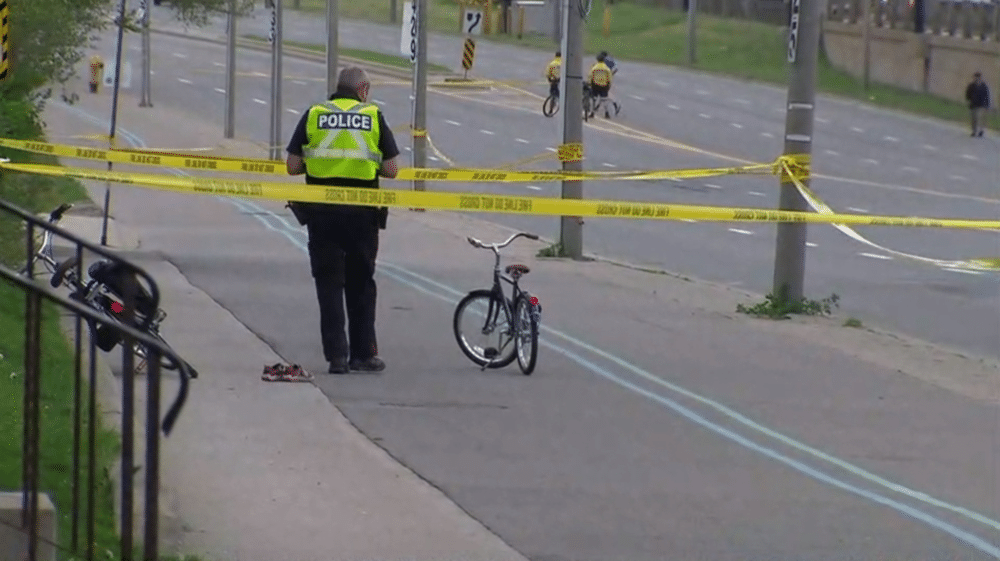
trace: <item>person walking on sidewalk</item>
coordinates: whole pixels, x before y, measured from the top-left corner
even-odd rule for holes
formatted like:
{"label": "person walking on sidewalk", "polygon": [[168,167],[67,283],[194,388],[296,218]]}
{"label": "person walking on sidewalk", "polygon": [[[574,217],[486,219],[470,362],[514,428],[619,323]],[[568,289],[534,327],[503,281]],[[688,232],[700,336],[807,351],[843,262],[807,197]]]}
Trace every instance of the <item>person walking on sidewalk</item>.
{"label": "person walking on sidewalk", "polygon": [[987,84],[982,80],[982,76],[980,72],[975,72],[973,80],[966,88],[965,97],[969,104],[971,125],[971,136],[976,137],[982,137],[984,133],[984,124],[986,112],[990,106],[990,93]]}
{"label": "person walking on sidewalk", "polygon": [[[377,292],[374,277],[380,229],[386,229],[388,207],[314,203],[289,203],[292,210],[308,232],[308,251],[319,304],[322,347],[331,374],[346,374],[349,370],[382,371],[386,365],[378,356],[375,326]],[[367,103],[371,83],[364,69],[348,66],[339,75],[337,89],[327,101],[313,105],[303,114],[286,149],[288,153],[286,167],[290,175],[305,174],[306,184],[378,189],[378,177],[394,178],[398,171],[396,158],[400,153],[391,130],[377,105]],[[350,337],[345,337],[345,302]]]}

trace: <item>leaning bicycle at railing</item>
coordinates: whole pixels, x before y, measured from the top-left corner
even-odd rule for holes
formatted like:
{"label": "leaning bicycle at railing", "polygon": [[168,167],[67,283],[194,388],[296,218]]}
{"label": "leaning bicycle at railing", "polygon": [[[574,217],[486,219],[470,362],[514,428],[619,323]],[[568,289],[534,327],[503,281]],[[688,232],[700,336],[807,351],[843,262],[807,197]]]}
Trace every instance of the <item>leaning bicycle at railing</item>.
{"label": "leaning bicycle at railing", "polygon": [[[50,285],[54,288],[64,287],[70,291],[69,297],[112,319],[116,323],[127,325],[148,334],[168,348],[169,346],[160,334],[160,327],[167,314],[156,306],[156,302],[147,289],[138,282],[134,283],[135,291],[134,297],[135,305],[133,310],[126,310],[124,303],[126,299],[126,276],[132,274],[124,264],[108,259],[101,259],[90,264],[84,275],[80,252],[60,262],[53,255],[53,230],[45,229],[40,247],[20,271],[21,276],[27,276],[35,263],[41,263],[50,275]],[[109,352],[122,342],[122,336],[115,328],[90,321],[88,325],[96,346],[105,352]],[[140,359],[135,368],[136,373],[140,375],[146,371],[149,351],[142,342],[134,342],[133,347],[134,354]],[[63,216],[73,205],[63,204],[49,214],[48,225],[57,226]],[[163,355],[160,366],[166,370],[177,370],[180,366],[171,358]],[[184,363],[190,378],[197,378],[198,372],[188,364]],[[126,321],[129,316],[133,321]]]}

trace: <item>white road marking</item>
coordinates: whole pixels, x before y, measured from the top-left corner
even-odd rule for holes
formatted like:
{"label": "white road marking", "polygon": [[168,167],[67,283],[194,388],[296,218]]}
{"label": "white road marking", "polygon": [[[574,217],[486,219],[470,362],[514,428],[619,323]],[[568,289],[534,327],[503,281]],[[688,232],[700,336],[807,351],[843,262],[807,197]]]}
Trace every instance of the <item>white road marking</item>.
{"label": "white road marking", "polygon": [[680,178],[672,177],[667,178],[667,179],[673,182],[678,182],[678,183],[682,181]]}
{"label": "white road marking", "polygon": [[219,93],[224,94],[226,93],[226,90],[222,88],[214,88],[215,91]]}
{"label": "white road marking", "polygon": [[516,138],[515,140],[520,143],[527,144],[531,143],[528,140],[520,138]]}
{"label": "white road marking", "polygon": [[213,66],[214,65],[218,67],[225,67],[225,64],[217,62],[213,62]]}
{"label": "white road marking", "polygon": [[938,149],[937,147],[930,145],[927,144],[923,145],[923,148],[930,151],[937,151]]}
{"label": "white road marking", "polygon": [[910,166],[903,166],[901,169],[904,171],[910,171],[908,172],[918,173],[920,170],[917,168]]}
{"label": "white road marking", "polygon": [[737,99],[735,100],[737,103],[744,104],[748,104],[752,103],[748,100],[742,99]]}
{"label": "white road marking", "polygon": [[690,223],[694,223],[697,222],[696,220],[692,219],[679,219],[682,221]]}
{"label": "white road marking", "polygon": [[428,159],[432,161],[439,161],[439,158],[438,158],[434,156],[428,156]]}
{"label": "white road marking", "polygon": [[729,228],[728,231],[736,233],[746,235],[753,235],[752,231],[745,230],[733,228]]}
{"label": "white road marking", "polygon": [[605,162],[601,164],[605,167],[613,168],[618,166],[615,165],[615,164]]}
{"label": "white road marking", "polygon": [[382,100],[375,99],[373,100],[376,104],[381,105],[385,105],[385,102]]}
{"label": "white road marking", "polygon": [[961,269],[953,268],[947,268],[947,267],[943,269],[945,270],[960,273],[978,275],[982,275],[984,272],[978,271]]}
{"label": "white road marking", "polygon": [[704,183],[705,187],[715,189],[721,189],[721,186],[714,184],[705,184]]}
{"label": "white road marking", "polygon": [[297,114],[296,115],[300,114],[300,111],[290,108],[286,108],[286,111],[293,114]]}
{"label": "white road marking", "polygon": [[739,129],[743,128],[743,125],[738,123],[731,123],[731,127],[732,126]]}
{"label": "white road marking", "polygon": [[806,242],[806,245],[809,247],[817,247],[819,246],[815,243],[811,242]]}
{"label": "white road marking", "polygon": [[445,122],[448,124],[455,126],[461,126],[461,123],[453,120],[446,120]]}
{"label": "white road marking", "polygon": [[533,185],[528,185],[526,186],[528,189],[537,190],[541,190],[541,188]]}
{"label": "white road marking", "polygon": [[899,140],[898,138],[890,136],[884,136],[883,139],[884,140],[892,142],[898,142]]}
{"label": "white road marking", "polygon": [[878,161],[870,158],[867,158],[860,161],[867,163],[869,163],[875,165],[879,164],[878,163]]}
{"label": "white road marking", "polygon": [[645,98],[638,96],[630,94],[629,93],[629,97],[636,100],[641,101],[645,101]]}
{"label": "white road marking", "polygon": [[767,196],[763,193],[762,193],[754,191],[750,191],[749,194],[753,196],[758,196],[762,197]]}
{"label": "white road marking", "polygon": [[825,152],[823,153],[834,156],[838,156],[841,154],[833,150],[827,149],[823,151]]}
{"label": "white road marking", "polygon": [[958,175],[952,175],[948,178],[953,180],[962,181],[968,181],[968,178]]}
{"label": "white road marking", "polygon": [[308,85],[307,82],[298,80],[293,80],[293,83],[299,85]]}
{"label": "white road marking", "polygon": [[704,95],[709,95],[710,92],[709,92],[705,90],[698,90],[695,92],[699,95],[706,96]]}
{"label": "white road marking", "polygon": [[815,120],[820,123],[825,124],[829,123],[830,121],[829,119],[817,117],[816,116]]}
{"label": "white road marking", "polygon": [[869,253],[859,253],[860,256],[863,256],[876,259],[889,260],[894,259],[890,256],[881,255]]}
{"label": "white road marking", "polygon": [[974,155],[966,154],[962,154],[961,157],[965,159],[972,160],[974,161],[979,159]]}
{"label": "white road marking", "polygon": [[677,106],[669,103],[668,108],[673,110],[677,110],[681,109]]}
{"label": "white road marking", "polygon": [[187,58],[187,55],[186,55],[179,53],[173,53],[173,56],[182,59]]}
{"label": "white road marking", "polygon": [[775,136],[771,133],[767,132],[763,132],[759,134],[765,137],[772,138]]}
{"label": "white road marking", "polygon": [[711,117],[710,115],[702,113],[699,113],[699,117],[705,118],[706,119],[710,119]]}
{"label": "white road marking", "polygon": [[253,101],[257,103],[266,105],[267,103],[266,101],[258,99],[259,98],[254,98]]}
{"label": "white road marking", "polygon": [[483,129],[481,129],[480,132],[487,135],[492,135],[496,134],[494,132]]}
{"label": "white road marking", "polygon": [[865,130],[858,127],[851,127],[851,130],[854,132],[863,133],[864,131]]}
{"label": "white road marking", "polygon": [[178,81],[182,83],[188,84],[192,84],[192,81],[186,79],[180,78],[178,78]]}
{"label": "white road marking", "polygon": [[404,150],[408,151],[412,151],[411,147],[408,146],[404,148],[406,149]]}
{"label": "white road marking", "polygon": [[546,150],[553,152],[557,152],[559,151],[555,148],[551,147],[547,147]]}
{"label": "white road marking", "polygon": [[858,213],[868,213],[869,211],[865,209],[856,207],[847,207],[847,210],[852,211]]}
{"label": "white road marking", "polygon": [[156,73],[155,71],[151,70],[150,71],[150,75],[155,75]]}

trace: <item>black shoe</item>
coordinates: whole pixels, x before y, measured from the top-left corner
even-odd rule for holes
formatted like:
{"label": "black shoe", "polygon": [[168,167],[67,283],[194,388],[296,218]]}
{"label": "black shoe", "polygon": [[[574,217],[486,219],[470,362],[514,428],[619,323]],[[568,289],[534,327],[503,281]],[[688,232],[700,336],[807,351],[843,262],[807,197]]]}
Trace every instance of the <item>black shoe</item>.
{"label": "black shoe", "polygon": [[339,359],[341,360],[331,361],[329,364],[328,373],[333,374],[345,374],[349,372],[349,367],[346,359]]}
{"label": "black shoe", "polygon": [[978,137],[982,137],[984,135],[984,131],[980,130],[977,135]]}
{"label": "black shoe", "polygon": [[377,357],[372,357],[365,360],[354,360],[350,361],[350,369],[358,371],[378,372],[384,370],[386,366],[383,360]]}

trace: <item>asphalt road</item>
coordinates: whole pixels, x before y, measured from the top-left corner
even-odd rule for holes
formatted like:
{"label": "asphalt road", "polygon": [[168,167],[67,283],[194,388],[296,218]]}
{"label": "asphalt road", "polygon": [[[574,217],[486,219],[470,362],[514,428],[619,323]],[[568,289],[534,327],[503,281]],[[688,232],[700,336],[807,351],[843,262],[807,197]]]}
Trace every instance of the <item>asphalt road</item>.
{"label": "asphalt road", "polygon": [[[998,232],[864,227],[858,231],[880,247],[865,245],[828,226],[810,226],[807,253],[806,294],[817,299],[838,293],[844,313],[940,343],[991,356],[1000,356],[1000,292],[996,274],[953,270],[882,250],[947,261],[1000,255]],[[1000,171],[996,138],[969,139],[960,128],[823,97],[816,105],[813,188],[833,209],[845,212],[996,219],[999,201]],[[586,128],[587,170],[723,167],[741,161],[768,162],[781,152],[785,93],[778,88],[660,67],[624,63],[615,87],[626,108],[616,123],[599,122]],[[775,226],[767,224],[692,223],[589,219],[583,233],[586,251],[621,257],[693,276],[767,292],[772,284]],[[561,140],[559,119],[543,119],[539,112],[541,96],[500,88],[491,92],[437,91],[428,100],[428,130],[443,156],[462,165],[496,165],[554,150]],[[221,122],[224,100],[223,49],[155,34],[154,100],[185,105],[210,121]],[[732,206],[776,207],[776,178],[730,176],[678,182],[586,182],[586,197]],[[268,141],[270,55],[246,51],[239,56],[237,136]],[[301,110],[326,93],[324,65],[287,58],[284,63],[282,139],[287,138]],[[477,52],[476,75],[505,80],[535,81],[549,56],[545,53],[481,42]],[[396,29],[355,22],[341,22],[341,44],[392,53],[399,43]],[[408,85],[399,82],[376,86],[373,96],[382,104],[390,123],[402,133],[409,121]],[[504,193],[559,194],[560,184],[438,184],[434,188]],[[286,11],[286,40],[321,42],[323,21]],[[557,238],[558,219],[496,215],[490,219]],[[460,38],[431,36],[430,61],[453,66]],[[248,19],[239,24],[240,33],[267,34],[265,19]],[[128,51],[138,70],[138,41]],[[448,162],[433,155],[428,165],[443,166]],[[525,89],[544,95],[546,86],[536,85]],[[410,144],[405,134],[398,135],[401,146]]]}
{"label": "asphalt road", "polygon": [[[450,243],[419,244],[403,230],[386,232],[379,327],[392,373],[318,381],[326,393],[363,431],[534,561],[630,559],[999,559],[995,461],[996,409],[911,380],[893,371],[782,345],[762,333],[702,317],[671,321],[673,309],[647,294],[624,302],[597,290],[584,303],[572,288],[573,263],[532,272],[531,284],[547,297],[547,324],[589,343],[549,345],[538,377],[476,375],[457,351],[446,327],[457,291],[482,284],[486,266]],[[283,355],[318,369],[322,361],[315,336],[316,312],[299,229],[285,227],[272,215],[281,205],[205,199],[195,206],[187,196],[122,189],[114,200],[118,218],[142,230],[145,251],[161,251],[190,279]],[[829,228],[811,228],[810,291],[819,294],[833,287],[858,314],[940,342],[946,333],[966,347],[996,351],[996,278],[858,255],[871,250]],[[587,245],[599,252],[749,287],[768,284],[774,228],[728,224],[587,220]],[[493,164],[534,155],[558,144],[558,124],[529,111],[523,95],[505,101],[496,94],[431,97],[429,127],[443,154],[464,164]],[[155,35],[154,103],[191,114],[201,123],[222,122],[222,48]],[[763,206],[774,203],[773,179],[721,178],[677,183],[587,183],[587,194],[607,198]],[[588,166],[592,169],[715,166],[715,158],[587,128]],[[849,203],[876,213],[893,198],[945,216],[967,204],[981,213],[992,203],[841,183],[838,188],[857,191]],[[301,110],[324,95],[319,65],[288,59],[284,109],[286,137]],[[267,77],[243,76],[240,80],[237,134],[267,140]],[[899,250],[969,252],[969,257],[996,253],[995,233],[934,233]],[[407,88],[384,86],[375,91],[393,125],[405,124]],[[176,122],[121,137],[151,147],[176,147]],[[556,185],[449,185],[445,187],[509,193],[557,193]],[[556,220],[495,216],[495,221],[553,235]],[[240,53],[242,73],[267,72],[268,54]],[[677,134],[698,132],[681,125],[703,119],[686,107],[678,111]],[[835,466],[791,438],[834,454]],[[727,405],[756,420],[748,425],[726,411]],[[769,154],[752,139],[739,150]],[[607,348],[633,369],[596,353]],[[767,96],[767,90],[751,88],[742,97]],[[771,131],[780,137],[780,117],[773,118]],[[613,286],[632,272],[604,280]],[[138,124],[122,121],[122,130],[135,130]]]}

